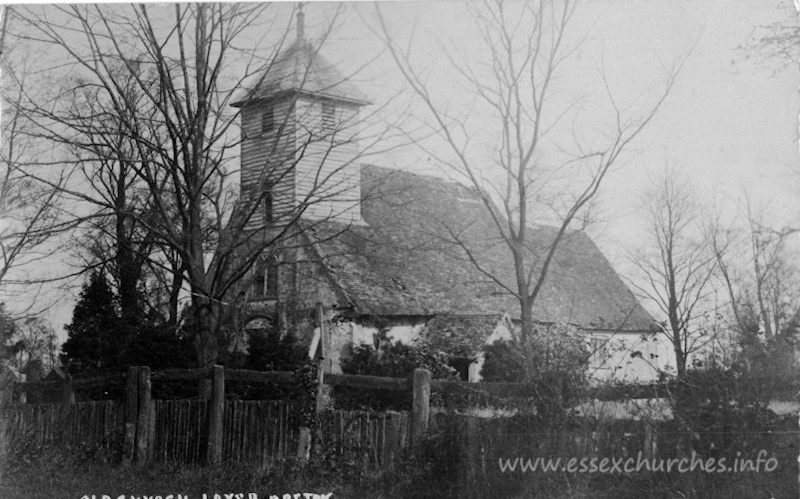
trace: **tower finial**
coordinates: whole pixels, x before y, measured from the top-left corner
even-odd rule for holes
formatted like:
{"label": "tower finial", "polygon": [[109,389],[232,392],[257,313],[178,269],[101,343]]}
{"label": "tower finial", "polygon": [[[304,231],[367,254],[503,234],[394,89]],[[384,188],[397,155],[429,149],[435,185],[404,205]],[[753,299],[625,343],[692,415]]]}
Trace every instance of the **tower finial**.
{"label": "tower finial", "polygon": [[303,12],[303,2],[300,2],[298,6],[297,21],[297,39],[300,40],[305,38],[304,33],[304,18],[305,16]]}

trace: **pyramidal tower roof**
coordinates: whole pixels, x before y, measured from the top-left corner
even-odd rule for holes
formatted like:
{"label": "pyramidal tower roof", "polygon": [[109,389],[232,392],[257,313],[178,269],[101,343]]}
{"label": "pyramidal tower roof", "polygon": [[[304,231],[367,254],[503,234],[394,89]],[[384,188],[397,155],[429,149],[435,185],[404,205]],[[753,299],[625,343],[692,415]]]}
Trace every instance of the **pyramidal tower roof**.
{"label": "pyramidal tower roof", "polygon": [[291,45],[280,53],[268,67],[257,74],[234,94],[231,106],[240,107],[250,101],[273,98],[279,95],[294,92],[347,101],[361,105],[371,104],[368,97],[349,81],[332,65],[319,55],[319,47],[314,46],[305,38],[304,27],[304,15],[301,8],[297,16],[297,37]]}

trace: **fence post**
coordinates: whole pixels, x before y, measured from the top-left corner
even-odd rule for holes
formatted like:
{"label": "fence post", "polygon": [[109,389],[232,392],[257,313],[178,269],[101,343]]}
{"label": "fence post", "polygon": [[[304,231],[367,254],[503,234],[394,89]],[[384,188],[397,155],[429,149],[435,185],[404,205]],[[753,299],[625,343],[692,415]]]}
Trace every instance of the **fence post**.
{"label": "fence post", "polygon": [[424,436],[428,428],[430,408],[430,390],[431,372],[425,369],[417,368],[413,374],[412,428],[412,442],[416,445]]}
{"label": "fence post", "polygon": [[[27,404],[29,396],[28,398],[27,390],[22,389],[24,390],[20,390],[19,395],[19,403],[22,404]],[[20,383],[26,383],[27,379],[26,375],[22,374],[21,376]]]}
{"label": "fence post", "polygon": [[315,411],[318,416],[324,405],[324,373],[332,368],[328,359],[330,347],[328,335],[324,325],[324,312],[322,303],[316,302],[316,320],[320,333],[320,357],[317,363],[317,381],[316,404]]}
{"label": "fence post", "polygon": [[224,369],[222,365],[214,365],[212,368],[212,375],[211,398],[208,406],[209,416],[207,452],[207,460],[208,464],[216,464],[222,462],[222,454],[225,392]]}
{"label": "fence post", "polygon": [[73,387],[73,380],[70,374],[66,374],[62,384],[62,404],[66,405],[70,405],[75,403],[75,399]]}
{"label": "fence post", "polygon": [[[316,432],[314,440],[314,446],[316,454],[320,452],[323,444],[322,440],[323,436],[321,431],[320,418],[325,402],[324,373],[329,370],[328,365],[328,354],[329,350],[328,341],[328,336],[324,324],[324,309],[321,302],[317,302],[315,306],[315,320],[319,333],[319,350],[320,354],[317,360],[317,383],[315,396],[314,417],[316,428]],[[312,445],[312,436],[311,429],[304,423],[299,432],[297,454],[297,458],[303,462],[307,461],[310,457]]]}
{"label": "fence post", "polygon": [[644,426],[644,454],[646,459],[651,459],[656,456],[654,456],[654,450],[653,429],[651,421],[645,421]]}
{"label": "fence post", "polygon": [[128,367],[127,375],[125,407],[125,437],[123,455],[124,464],[129,464],[133,461],[135,454],[135,443],[138,407],[138,388],[139,368],[135,366]]}
{"label": "fence post", "polygon": [[154,457],[155,444],[156,424],[156,416],[155,403],[153,403],[151,398],[150,409],[148,415],[148,424],[147,428],[148,432],[147,438],[148,436],[147,457],[148,461]]}
{"label": "fence post", "polygon": [[136,437],[136,461],[141,465],[145,464],[149,453],[148,449],[149,437],[150,432],[149,427],[151,401],[151,374],[149,366],[139,367],[138,386],[138,403]]}
{"label": "fence post", "polygon": [[[16,377],[16,376],[9,371],[0,369],[0,412],[5,405],[14,401],[14,395],[17,390],[17,386],[20,381]],[[25,391],[19,390],[20,394],[19,399],[24,405],[25,401],[23,398]]]}

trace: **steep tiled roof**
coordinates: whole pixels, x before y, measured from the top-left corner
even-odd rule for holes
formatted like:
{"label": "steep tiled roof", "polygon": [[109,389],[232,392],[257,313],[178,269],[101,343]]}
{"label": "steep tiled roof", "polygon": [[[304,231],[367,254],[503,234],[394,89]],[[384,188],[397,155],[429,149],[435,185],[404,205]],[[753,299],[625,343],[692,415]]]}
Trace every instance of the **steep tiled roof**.
{"label": "steep tiled roof", "polygon": [[487,339],[504,317],[498,313],[494,315],[438,315],[426,323],[420,335],[432,351],[446,351],[453,356],[457,357],[472,358],[482,351],[486,344]]}
{"label": "steep tiled roof", "polygon": [[[516,288],[511,256],[475,190],[443,179],[366,165],[362,169],[362,214],[365,224],[346,227],[330,222],[316,225],[308,231],[333,278],[359,313],[371,315],[493,315],[507,313],[512,318],[519,317],[519,305],[514,296],[475,267],[465,251],[453,242],[455,234],[470,251],[479,265],[511,290]],[[542,290],[534,306],[534,319],[543,322],[568,322],[585,329],[635,331],[651,331],[655,324],[592,241],[583,232],[574,232],[562,240]],[[531,231],[530,261],[540,261],[556,230],[550,227],[539,227]]]}
{"label": "steep tiled roof", "polygon": [[349,101],[359,104],[369,104],[369,99],[334,67],[322,58],[315,47],[303,38],[298,38],[292,45],[278,55],[268,68],[256,75],[233,95],[232,105],[238,107],[249,101],[279,96],[289,92],[298,92]]}

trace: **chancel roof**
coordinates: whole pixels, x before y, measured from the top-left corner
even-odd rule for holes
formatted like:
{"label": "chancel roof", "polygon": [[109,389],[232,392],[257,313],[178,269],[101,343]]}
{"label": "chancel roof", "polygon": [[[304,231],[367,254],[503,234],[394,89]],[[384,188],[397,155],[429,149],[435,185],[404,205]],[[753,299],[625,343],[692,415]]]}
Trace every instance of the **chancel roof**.
{"label": "chancel roof", "polygon": [[[362,165],[362,215],[364,224],[347,226],[332,222],[315,223],[307,232],[332,278],[358,313],[370,315],[455,315],[495,317],[506,312],[512,319],[519,318],[519,303],[512,291],[516,289],[513,259],[477,190],[440,178],[367,165]],[[657,324],[643,308],[598,248],[585,233],[578,231],[565,235],[559,246],[533,310],[534,320],[547,323],[566,322],[587,330],[642,332],[657,330]],[[530,231],[529,262],[540,263],[556,232],[556,228],[539,226]]]}

